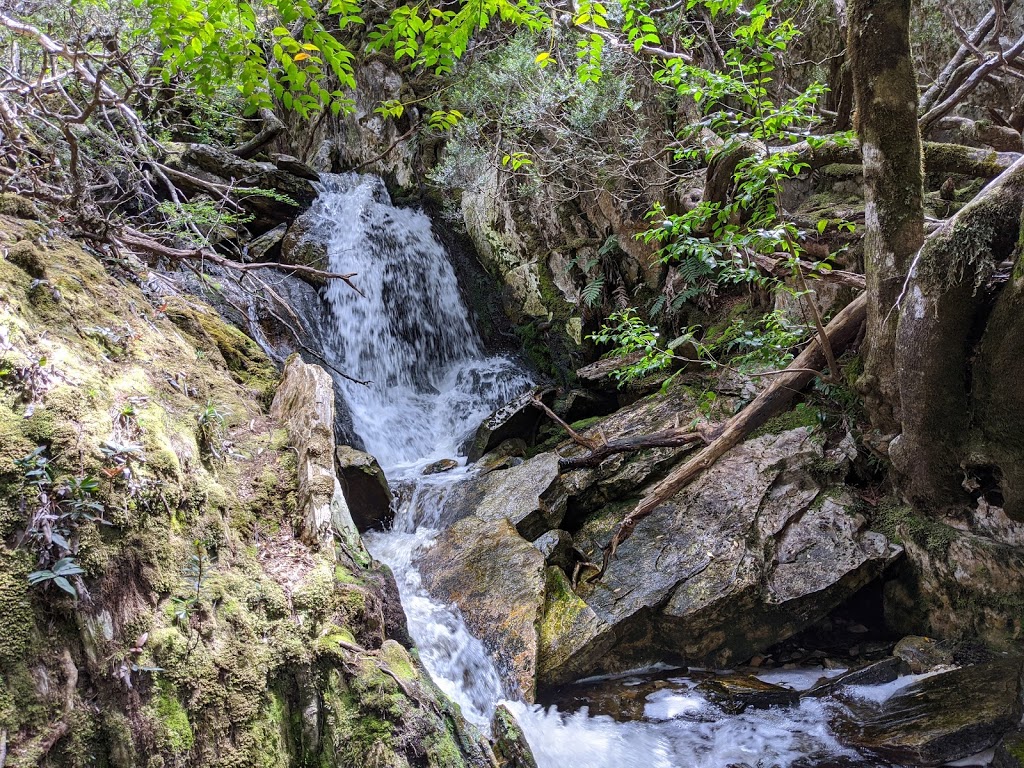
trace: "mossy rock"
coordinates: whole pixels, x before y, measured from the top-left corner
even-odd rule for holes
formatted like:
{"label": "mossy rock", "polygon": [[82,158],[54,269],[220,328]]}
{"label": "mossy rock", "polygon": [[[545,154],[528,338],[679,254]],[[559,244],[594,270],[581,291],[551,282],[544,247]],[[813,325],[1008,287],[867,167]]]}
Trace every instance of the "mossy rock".
{"label": "mossy rock", "polygon": [[41,279],[46,275],[46,262],[42,253],[30,240],[19,240],[8,248],[7,260],[34,278]]}

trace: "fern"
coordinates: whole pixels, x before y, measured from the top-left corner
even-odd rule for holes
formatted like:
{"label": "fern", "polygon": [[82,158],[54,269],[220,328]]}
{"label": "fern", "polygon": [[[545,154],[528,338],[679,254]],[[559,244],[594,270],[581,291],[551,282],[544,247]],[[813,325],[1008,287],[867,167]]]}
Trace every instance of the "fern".
{"label": "fern", "polygon": [[599,275],[585,286],[581,294],[581,301],[588,307],[593,307],[599,301],[602,296],[605,279],[603,275]]}

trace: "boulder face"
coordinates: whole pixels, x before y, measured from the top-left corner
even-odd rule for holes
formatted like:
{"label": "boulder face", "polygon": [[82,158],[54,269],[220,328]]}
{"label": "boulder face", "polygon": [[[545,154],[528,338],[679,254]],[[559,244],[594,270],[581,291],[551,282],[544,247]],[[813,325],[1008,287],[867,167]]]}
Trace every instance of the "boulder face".
{"label": "boulder face", "polygon": [[463,608],[467,625],[495,657],[501,669],[527,702],[534,701],[538,636],[536,628],[544,598],[544,555],[521,537],[507,520],[486,521],[473,515],[457,522],[440,534],[434,546],[423,553],[418,562],[424,585],[435,598],[456,603]]}
{"label": "boulder face", "polygon": [[366,556],[334,468],[334,399],[333,382],[329,374],[319,366],[305,363],[298,355],[293,355],[286,364],[281,382],[271,407],[271,415],[285,425],[290,443],[294,446],[298,455],[298,496],[300,537],[307,543],[332,553],[335,533],[351,546],[353,552]]}
{"label": "boulder face", "polygon": [[385,473],[376,459],[371,455],[348,446],[340,446],[334,451],[340,482],[354,522],[360,532],[372,529],[384,530],[390,527],[393,521],[392,494]]}
{"label": "boulder face", "polygon": [[852,699],[847,700],[848,718],[841,728],[842,736],[847,743],[901,765],[941,765],[976,754],[995,745],[1004,734],[1019,723],[1021,716],[1021,659],[1003,659],[998,661],[958,669],[918,681],[881,704]]}
{"label": "boulder face", "polygon": [[[713,666],[734,663],[791,635],[821,617],[877,575],[902,551],[883,536],[866,530],[866,521],[850,497],[826,490],[815,475],[846,460],[843,445],[826,452],[819,437],[804,427],[773,435],[765,435],[736,447],[682,492],[639,523],[599,581],[587,583],[546,606],[539,663],[542,684],[559,683],[597,672],[615,671],[674,656],[684,663]],[[621,518],[622,509],[610,508],[592,515],[576,535],[576,545],[584,551],[599,552]],[[567,609],[578,616],[571,629],[559,631],[559,618]],[[589,638],[578,631],[582,624],[591,630]],[[567,640],[574,649],[566,654]]]}

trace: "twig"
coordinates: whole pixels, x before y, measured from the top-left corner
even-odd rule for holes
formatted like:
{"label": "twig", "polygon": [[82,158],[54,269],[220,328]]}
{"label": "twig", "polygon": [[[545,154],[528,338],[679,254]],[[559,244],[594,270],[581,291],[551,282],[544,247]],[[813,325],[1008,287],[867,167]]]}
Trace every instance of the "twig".
{"label": "twig", "polygon": [[562,427],[576,443],[593,451],[599,449],[601,444],[588,438],[583,437],[538,398],[534,396],[531,401],[532,405],[541,410],[550,418]]}

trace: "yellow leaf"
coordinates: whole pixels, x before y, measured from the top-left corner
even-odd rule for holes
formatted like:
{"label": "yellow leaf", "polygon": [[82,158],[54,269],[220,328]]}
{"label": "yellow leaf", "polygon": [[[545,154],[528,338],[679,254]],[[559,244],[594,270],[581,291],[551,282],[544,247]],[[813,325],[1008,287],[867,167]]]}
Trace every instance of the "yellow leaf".
{"label": "yellow leaf", "polygon": [[536,56],[535,61],[537,63],[541,63],[545,61],[550,58],[550,51],[544,51]]}
{"label": "yellow leaf", "polygon": [[303,49],[307,51],[319,52],[321,50],[315,45],[310,43],[306,43],[302,45]]}
{"label": "yellow leaf", "polygon": [[300,61],[311,58],[309,54],[304,52],[300,52],[295,55],[293,59],[295,61]]}

